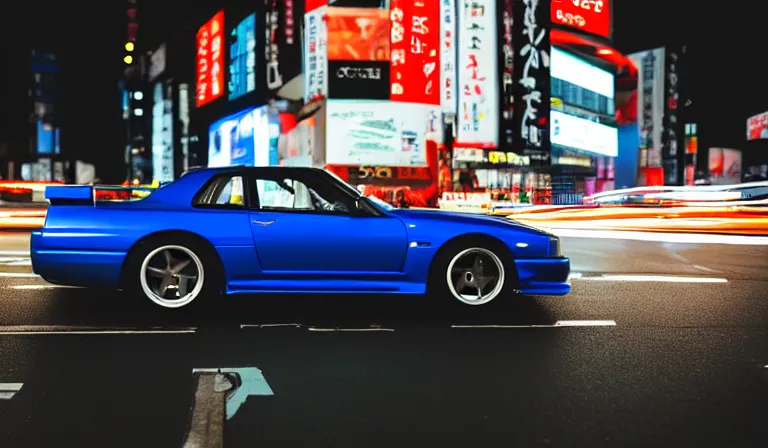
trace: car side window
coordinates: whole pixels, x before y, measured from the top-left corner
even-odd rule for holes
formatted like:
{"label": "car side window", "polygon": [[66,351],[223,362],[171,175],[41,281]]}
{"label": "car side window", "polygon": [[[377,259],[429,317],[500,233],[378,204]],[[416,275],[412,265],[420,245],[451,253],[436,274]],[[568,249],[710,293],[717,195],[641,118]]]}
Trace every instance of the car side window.
{"label": "car side window", "polygon": [[208,185],[202,193],[198,195],[194,205],[201,206],[219,206],[227,208],[236,207],[245,207],[244,194],[244,186],[243,177],[239,175],[233,176],[223,176],[216,179]]}
{"label": "car side window", "polygon": [[295,179],[288,177],[282,176],[278,178],[256,178],[256,189],[259,200],[259,208],[263,210],[284,211],[299,211],[323,213],[335,213],[342,214],[351,212],[354,208],[354,204],[350,198],[342,192],[330,185],[325,185],[321,180],[307,179]]}

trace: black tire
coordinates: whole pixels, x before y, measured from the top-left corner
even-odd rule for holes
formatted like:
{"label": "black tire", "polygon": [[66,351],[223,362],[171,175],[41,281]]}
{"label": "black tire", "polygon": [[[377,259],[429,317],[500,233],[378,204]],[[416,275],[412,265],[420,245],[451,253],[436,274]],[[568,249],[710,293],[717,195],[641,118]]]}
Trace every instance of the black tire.
{"label": "black tire", "polygon": [[[130,251],[125,263],[121,282],[124,291],[129,294],[131,298],[140,298],[147,304],[151,305],[155,308],[164,308],[168,310],[202,308],[214,302],[215,298],[222,296],[224,292],[224,271],[219,257],[214,248],[202,238],[181,234],[160,234],[141,241]],[[161,305],[144,290],[141,279],[142,266],[146,258],[155,251],[161,248],[171,246],[183,248],[196,255],[202,265],[203,273],[202,288],[189,303],[177,307]],[[195,264],[193,260],[191,264]]]}
{"label": "black tire", "polygon": [[[468,237],[453,242],[440,249],[432,263],[430,270],[427,288],[427,293],[430,298],[444,303],[448,301],[460,306],[478,306],[487,305],[495,302],[500,298],[514,295],[518,282],[518,275],[511,251],[502,243],[492,238],[474,237]],[[476,248],[486,250],[498,257],[504,270],[504,280],[500,290],[489,302],[479,303],[467,303],[457,298],[451,290],[446,277],[450,263],[456,256],[467,250]]]}

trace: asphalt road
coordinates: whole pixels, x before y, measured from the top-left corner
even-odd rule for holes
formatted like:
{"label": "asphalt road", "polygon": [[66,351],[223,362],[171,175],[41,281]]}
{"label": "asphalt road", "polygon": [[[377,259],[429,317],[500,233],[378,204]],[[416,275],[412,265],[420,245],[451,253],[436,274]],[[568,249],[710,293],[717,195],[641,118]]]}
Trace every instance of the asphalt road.
{"label": "asphalt road", "polygon": [[[78,446],[83,447],[180,447],[190,424],[196,384],[193,368],[258,367],[274,395],[251,395],[224,426],[225,447],[557,446],[728,446],[765,446],[768,429],[768,246],[671,243],[606,239],[563,238],[563,252],[573,259],[573,292],[567,297],[515,297],[484,307],[467,309],[417,297],[298,297],[226,299],[217,309],[166,312],[116,292],[51,287],[33,276],[23,253],[26,235],[0,233],[0,303],[0,447]],[[3,383],[16,383],[17,393],[3,392]]]}

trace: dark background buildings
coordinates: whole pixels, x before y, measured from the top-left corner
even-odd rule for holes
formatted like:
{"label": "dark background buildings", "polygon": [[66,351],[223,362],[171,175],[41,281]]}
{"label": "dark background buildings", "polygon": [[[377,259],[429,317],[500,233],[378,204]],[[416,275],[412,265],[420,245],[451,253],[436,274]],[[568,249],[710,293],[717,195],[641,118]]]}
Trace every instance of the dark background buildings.
{"label": "dark background buildings", "polygon": [[[124,153],[124,130],[121,122],[120,98],[117,81],[122,77],[127,0],[103,2],[60,2],[43,0],[34,2],[3,2],[0,13],[6,24],[0,31],[0,55],[2,62],[0,73],[0,141],[19,141],[25,139],[30,110],[28,95],[30,73],[29,55],[32,48],[57,54],[60,67],[60,99],[57,116],[61,130],[62,156],[96,164],[98,176],[107,182],[122,182],[125,178]],[[625,53],[673,44],[687,43],[691,60],[689,86],[693,103],[686,121],[698,123],[700,149],[715,146],[745,150],[745,167],[755,162],[768,163],[768,141],[746,142],[746,117],[768,109],[768,94],[765,27],[768,7],[759,2],[733,1],[725,3],[707,3],[690,0],[663,1],[659,0],[615,0],[614,5],[614,41],[617,48]],[[138,52],[149,51],[168,38],[168,30],[187,25],[194,30],[220,8],[223,2],[172,2],[168,0],[138,1]],[[188,34],[190,49],[194,46],[194,31]]]}

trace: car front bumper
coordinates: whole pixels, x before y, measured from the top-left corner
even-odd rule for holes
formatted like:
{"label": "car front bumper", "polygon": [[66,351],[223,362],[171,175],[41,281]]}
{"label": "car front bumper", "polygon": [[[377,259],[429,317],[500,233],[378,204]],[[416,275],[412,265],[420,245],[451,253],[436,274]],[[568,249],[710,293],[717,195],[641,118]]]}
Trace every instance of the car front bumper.
{"label": "car front bumper", "polygon": [[565,295],[570,292],[571,286],[568,282],[570,270],[570,260],[566,257],[554,257],[552,258],[530,259],[517,259],[515,262],[518,273],[518,289],[522,294],[533,295]]}

